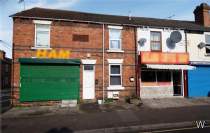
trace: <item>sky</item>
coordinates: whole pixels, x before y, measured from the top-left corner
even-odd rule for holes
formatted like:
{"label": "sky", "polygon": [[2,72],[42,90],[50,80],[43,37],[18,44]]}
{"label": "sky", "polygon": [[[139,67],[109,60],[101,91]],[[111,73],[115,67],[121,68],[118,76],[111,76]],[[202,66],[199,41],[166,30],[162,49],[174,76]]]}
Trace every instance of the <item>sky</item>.
{"label": "sky", "polygon": [[[35,7],[49,8],[56,9],[60,9],[78,11],[96,13],[119,15],[129,16],[129,12],[133,16],[145,17],[160,18],[166,19],[187,20],[193,21],[194,19],[193,11],[196,6],[204,2],[210,4],[210,0],[25,0],[25,9],[29,9]],[[10,58],[12,57],[12,34],[13,22],[11,17],[8,17],[13,14],[24,10],[24,2],[19,3],[19,0],[0,0],[0,49],[6,51],[6,56]]]}

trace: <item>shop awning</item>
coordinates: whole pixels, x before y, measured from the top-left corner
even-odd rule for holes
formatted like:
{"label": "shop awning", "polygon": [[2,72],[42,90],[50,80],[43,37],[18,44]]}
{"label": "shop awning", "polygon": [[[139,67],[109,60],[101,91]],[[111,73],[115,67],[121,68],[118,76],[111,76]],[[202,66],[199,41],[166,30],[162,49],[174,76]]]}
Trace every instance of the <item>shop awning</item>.
{"label": "shop awning", "polygon": [[188,65],[166,65],[152,64],[146,64],[147,68],[156,69],[161,69],[176,70],[192,70],[196,68],[196,67]]}

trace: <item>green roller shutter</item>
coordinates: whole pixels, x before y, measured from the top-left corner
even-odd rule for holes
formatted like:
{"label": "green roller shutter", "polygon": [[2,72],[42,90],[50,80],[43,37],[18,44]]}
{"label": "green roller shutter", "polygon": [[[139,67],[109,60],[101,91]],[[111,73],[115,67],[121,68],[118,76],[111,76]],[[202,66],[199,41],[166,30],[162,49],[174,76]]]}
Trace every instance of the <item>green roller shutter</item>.
{"label": "green roller shutter", "polygon": [[46,62],[44,63],[38,62],[40,63],[26,63],[22,62],[20,68],[20,80],[21,84],[20,89],[20,101],[38,101],[59,100],[79,99],[80,73],[80,66],[75,64],[55,63]]}

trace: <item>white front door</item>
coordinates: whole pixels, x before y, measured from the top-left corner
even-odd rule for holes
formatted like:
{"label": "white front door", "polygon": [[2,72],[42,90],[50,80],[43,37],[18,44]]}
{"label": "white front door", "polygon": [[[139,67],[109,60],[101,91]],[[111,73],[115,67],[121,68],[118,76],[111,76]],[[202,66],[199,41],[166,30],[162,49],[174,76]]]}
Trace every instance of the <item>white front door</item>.
{"label": "white front door", "polygon": [[94,99],[95,97],[95,76],[94,65],[84,65],[83,70],[83,99]]}

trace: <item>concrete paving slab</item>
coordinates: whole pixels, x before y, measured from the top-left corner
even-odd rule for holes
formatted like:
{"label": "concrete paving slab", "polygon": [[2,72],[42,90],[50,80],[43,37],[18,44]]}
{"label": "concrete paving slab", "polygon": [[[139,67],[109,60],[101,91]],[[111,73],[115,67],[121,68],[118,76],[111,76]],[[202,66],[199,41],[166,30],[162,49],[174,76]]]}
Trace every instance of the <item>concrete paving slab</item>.
{"label": "concrete paving slab", "polygon": [[154,108],[160,108],[158,109],[165,108],[171,108],[184,107],[197,106],[206,105],[210,105],[210,98],[187,98],[180,97],[176,98],[161,98],[145,99],[141,99],[143,103],[143,104],[145,107]]}

